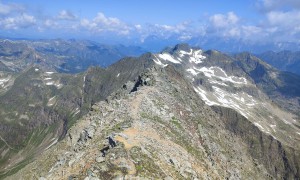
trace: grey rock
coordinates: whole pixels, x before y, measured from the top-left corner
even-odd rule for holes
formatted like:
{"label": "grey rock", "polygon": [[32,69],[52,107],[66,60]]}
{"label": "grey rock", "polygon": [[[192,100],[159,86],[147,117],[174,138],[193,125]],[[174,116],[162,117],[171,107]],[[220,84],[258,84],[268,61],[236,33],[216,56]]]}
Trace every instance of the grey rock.
{"label": "grey rock", "polygon": [[105,158],[101,156],[100,156],[96,158],[96,162],[100,163],[105,162]]}
{"label": "grey rock", "polygon": [[94,135],[95,130],[93,126],[91,126],[86,130],[87,136],[88,137],[92,139]]}
{"label": "grey rock", "polygon": [[169,176],[168,176],[163,179],[165,180],[173,180],[173,178]]}

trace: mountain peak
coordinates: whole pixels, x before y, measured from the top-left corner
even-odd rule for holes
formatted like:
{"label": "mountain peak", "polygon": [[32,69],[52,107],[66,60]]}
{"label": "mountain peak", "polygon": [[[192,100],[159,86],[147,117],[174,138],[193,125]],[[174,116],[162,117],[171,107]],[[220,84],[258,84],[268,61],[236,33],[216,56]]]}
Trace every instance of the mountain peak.
{"label": "mountain peak", "polygon": [[180,50],[188,52],[191,51],[189,50],[193,48],[188,45],[189,44],[184,43],[183,44],[179,44],[175,45],[175,48],[174,46],[173,51],[179,51]]}

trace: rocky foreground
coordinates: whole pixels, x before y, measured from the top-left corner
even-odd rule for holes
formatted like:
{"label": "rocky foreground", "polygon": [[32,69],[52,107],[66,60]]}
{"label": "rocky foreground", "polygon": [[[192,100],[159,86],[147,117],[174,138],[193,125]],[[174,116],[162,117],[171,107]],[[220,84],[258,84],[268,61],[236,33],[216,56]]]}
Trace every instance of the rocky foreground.
{"label": "rocky foreground", "polygon": [[[106,100],[95,104],[88,115],[77,122],[69,131],[64,140],[50,147],[36,160],[28,165],[17,173],[6,179],[120,179],[244,179],[265,179],[275,177],[265,167],[262,163],[250,156],[248,145],[238,136],[227,128],[222,117],[212,107],[205,105],[193,88],[171,65],[164,68],[155,67],[142,74],[136,84],[129,82]],[[108,149],[105,158],[101,150],[108,145],[107,136],[112,136],[117,143],[116,147]],[[284,175],[278,174],[277,179]]]}

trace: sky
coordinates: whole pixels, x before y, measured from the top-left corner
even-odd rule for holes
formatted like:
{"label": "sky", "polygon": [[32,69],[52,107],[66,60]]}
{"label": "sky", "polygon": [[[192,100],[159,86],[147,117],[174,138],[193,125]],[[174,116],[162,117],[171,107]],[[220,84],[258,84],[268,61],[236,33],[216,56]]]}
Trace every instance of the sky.
{"label": "sky", "polygon": [[142,43],[152,38],[163,40],[174,40],[183,42],[205,37],[215,39],[227,39],[247,41],[254,43],[269,42],[291,42],[300,43],[300,0],[184,0],[153,0],[149,1],[135,0],[53,0],[49,1],[31,0],[12,0],[8,1],[2,0],[0,3],[0,37],[17,38],[52,39],[58,38],[73,39],[84,39],[107,42],[120,43]]}

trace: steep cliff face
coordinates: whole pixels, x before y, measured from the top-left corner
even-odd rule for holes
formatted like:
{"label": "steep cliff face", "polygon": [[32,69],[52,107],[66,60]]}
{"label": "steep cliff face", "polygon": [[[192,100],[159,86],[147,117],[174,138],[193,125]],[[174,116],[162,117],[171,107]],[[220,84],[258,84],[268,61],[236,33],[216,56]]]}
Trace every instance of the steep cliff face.
{"label": "steep cliff face", "polygon": [[262,163],[271,174],[277,179],[300,179],[300,167],[299,165],[300,153],[299,149],[294,149],[293,147],[285,146],[279,141],[273,137],[262,132],[254,125],[245,118],[235,111],[231,109],[223,107],[216,106],[212,108],[216,111],[216,113],[220,114],[221,118],[224,122],[226,128],[242,139],[247,145],[247,150],[255,160]]}

